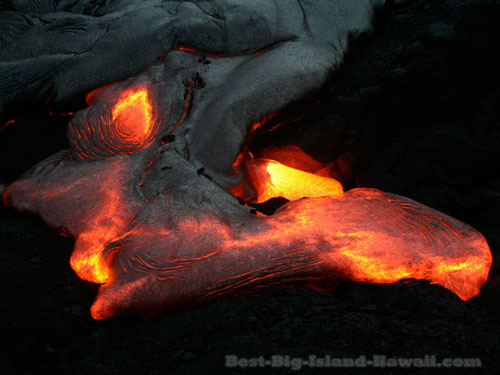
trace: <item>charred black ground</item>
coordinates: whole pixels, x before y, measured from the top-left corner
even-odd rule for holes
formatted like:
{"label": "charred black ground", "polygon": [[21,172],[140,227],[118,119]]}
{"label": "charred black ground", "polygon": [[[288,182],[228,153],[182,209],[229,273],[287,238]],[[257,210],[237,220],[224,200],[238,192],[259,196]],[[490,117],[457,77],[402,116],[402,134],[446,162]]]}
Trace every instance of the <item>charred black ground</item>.
{"label": "charred black ground", "polygon": [[[496,1],[395,1],[392,13],[380,16],[376,36],[353,50],[333,84],[333,91],[301,119],[289,126],[255,140],[251,147],[258,148],[268,144],[296,144],[322,162],[334,161],[349,168],[341,176],[345,187],[373,187],[410,197],[460,219],[480,230],[489,242],[494,260],[489,280],[478,297],[465,304],[444,288],[424,282],[406,281],[391,285],[344,284],[331,294],[287,289],[268,296],[249,297],[215,303],[185,312],[173,313],[145,321],[121,317],[101,322],[92,321],[88,311],[97,287],[77,278],[67,262],[74,241],[52,235],[39,220],[22,217],[5,208],[0,208],[0,247],[1,291],[3,298],[0,366],[6,374],[26,373],[131,374],[235,373],[234,369],[224,368],[224,356],[232,354],[244,357],[279,354],[300,357],[330,355],[340,357],[379,354],[388,356],[417,357],[424,356],[482,358],[483,369],[461,369],[465,373],[494,373],[500,366],[496,351],[500,345],[499,296],[500,206],[500,85],[500,52],[500,3]],[[0,182],[6,185],[43,158],[65,147],[65,119],[38,118],[21,120],[9,125],[0,136]],[[300,373],[317,373],[318,369],[303,369]],[[247,369],[261,373],[269,371]]]}

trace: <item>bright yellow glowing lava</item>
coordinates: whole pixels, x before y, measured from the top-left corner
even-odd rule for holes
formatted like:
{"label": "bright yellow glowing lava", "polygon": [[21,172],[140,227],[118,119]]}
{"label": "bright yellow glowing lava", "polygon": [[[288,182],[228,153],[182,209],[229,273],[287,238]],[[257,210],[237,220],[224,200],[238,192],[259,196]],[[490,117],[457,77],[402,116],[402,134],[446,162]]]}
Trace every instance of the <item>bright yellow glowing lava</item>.
{"label": "bright yellow glowing lava", "polygon": [[254,173],[262,178],[252,181],[255,183],[258,196],[257,201],[259,203],[264,202],[271,198],[281,196],[291,201],[306,197],[336,196],[343,193],[343,188],[340,182],[332,178],[317,175],[289,167],[273,160],[261,159],[253,163]]}
{"label": "bright yellow glowing lava", "polygon": [[109,277],[109,273],[108,268],[102,256],[102,248],[97,250],[94,254],[85,254],[82,256],[73,256],[70,261],[71,266],[75,271],[82,279],[101,284],[106,282]]}
{"label": "bright yellow glowing lava", "polygon": [[131,89],[126,91],[114,107],[112,111],[113,121],[116,127],[117,132],[127,141],[138,144],[143,142],[149,134],[151,128],[152,118],[152,108],[147,90],[143,88],[137,91]]}

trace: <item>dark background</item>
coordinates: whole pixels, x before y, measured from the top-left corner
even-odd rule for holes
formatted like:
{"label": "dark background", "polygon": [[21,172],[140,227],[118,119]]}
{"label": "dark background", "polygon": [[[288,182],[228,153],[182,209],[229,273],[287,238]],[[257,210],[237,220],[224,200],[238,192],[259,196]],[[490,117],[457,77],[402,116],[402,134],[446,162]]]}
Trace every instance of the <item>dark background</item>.
{"label": "dark background", "polygon": [[[446,289],[423,281],[405,280],[392,285],[344,284],[330,294],[290,289],[263,296],[221,301],[187,311],[167,314],[149,320],[121,317],[94,322],[88,312],[98,287],[79,279],[68,266],[73,241],[53,234],[36,218],[25,218],[0,205],[0,292],[2,296],[0,343],[0,374],[68,373],[85,374],[132,374],[235,373],[234,369],[224,368],[225,355],[232,354],[244,357],[279,354],[301,357],[316,356],[353,357],[376,354],[406,357],[435,355],[438,360],[448,357],[480,357],[482,369],[452,369],[453,373],[496,373],[500,368],[499,274],[500,230],[500,1],[416,0],[394,2],[390,10],[378,16],[376,33],[354,46],[333,83],[331,92],[298,121],[255,140],[251,147],[296,144],[323,162],[334,162],[345,188],[373,187],[412,198],[455,217],[479,229],[489,241],[494,260],[489,279],[479,296],[465,303]],[[15,121],[0,134],[0,183],[7,184],[45,157],[66,147],[65,127],[67,116],[41,116]],[[340,372],[370,373],[376,370],[336,369]],[[430,369],[410,369],[403,373],[431,373]],[[246,369],[246,373],[268,373],[270,369]],[[323,371],[305,368],[299,373],[318,373]],[[396,370],[384,369],[379,372],[390,374]]]}

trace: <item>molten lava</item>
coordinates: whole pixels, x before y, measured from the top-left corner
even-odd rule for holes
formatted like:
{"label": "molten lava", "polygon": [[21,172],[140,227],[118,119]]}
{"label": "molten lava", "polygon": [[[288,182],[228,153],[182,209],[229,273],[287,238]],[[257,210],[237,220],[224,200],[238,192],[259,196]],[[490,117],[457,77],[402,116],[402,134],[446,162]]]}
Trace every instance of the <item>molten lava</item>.
{"label": "molten lava", "polygon": [[108,268],[102,258],[102,248],[97,248],[94,254],[86,254],[80,257],[72,256],[70,261],[70,265],[77,275],[84,280],[100,284],[105,283],[109,277]]}
{"label": "molten lava", "polygon": [[123,94],[113,108],[112,113],[113,123],[118,134],[125,140],[134,144],[142,144],[147,138],[151,129],[152,117],[152,107],[148,95],[148,91],[145,89],[134,90],[130,89]]}
{"label": "molten lava", "polygon": [[[283,197],[290,200],[269,216],[257,215],[223,189],[219,180],[207,173],[188,157],[189,137],[183,138],[191,128],[183,129],[191,100],[190,92],[180,92],[177,112],[180,117],[174,128],[179,141],[163,144],[160,151],[153,143],[166,135],[162,111],[169,107],[155,88],[142,81],[132,87],[129,82],[122,91],[115,84],[95,91],[88,96],[90,107],[75,114],[68,127],[69,150],[48,158],[5,189],[2,195],[4,203],[21,211],[37,213],[48,225],[77,238],[70,262],[78,277],[102,285],[90,312],[96,320],[122,314],[131,314],[146,317],[171,309],[193,306],[218,297],[259,292],[290,285],[329,291],[344,280],[378,283],[391,283],[406,278],[424,279],[441,285],[465,300],[475,297],[487,279],[492,260],[487,242],[478,231],[455,219],[409,199],[374,189],[354,189],[344,193],[341,183],[334,179],[333,164],[321,164],[298,148],[260,150],[257,158],[253,157],[246,146],[240,144],[240,152],[219,175],[232,176],[239,196],[262,202],[274,197]],[[273,114],[250,126],[250,134],[263,127]]]}
{"label": "molten lava", "polygon": [[70,264],[80,277],[103,285],[91,311],[94,319],[102,319],[125,312],[148,316],[179,305],[194,305],[218,296],[291,283],[319,290],[329,290],[343,280],[377,283],[392,283],[405,278],[426,279],[450,289],[462,299],[467,300],[478,294],[481,286],[486,280],[492,259],[487,243],[478,232],[456,220],[411,200],[372,189],[356,189],[343,193],[341,184],[336,180],[295,169],[270,159],[254,159],[247,166],[252,185],[257,189],[259,203],[277,195],[292,200],[270,217],[255,216],[235,217],[236,223],[228,222],[202,208],[191,206],[174,222],[154,222],[171,205],[179,207],[174,187],[166,196],[152,198],[147,209],[132,230],[126,230],[128,220],[119,210],[124,198],[112,185],[113,177],[100,193],[106,202],[87,223],[79,236]]}
{"label": "molten lava", "polygon": [[301,286],[321,290],[329,290],[343,280],[379,283],[391,283],[406,278],[425,279],[448,288],[462,299],[467,300],[478,294],[481,286],[486,280],[492,259],[488,246],[481,234],[461,222],[408,199],[372,189],[355,189],[339,195],[302,199],[288,203],[270,217],[250,215],[246,217],[236,216],[234,224],[206,211],[206,207],[197,208],[192,206],[173,224],[152,221],[172,204],[178,205],[175,190],[163,197],[156,197],[150,202],[148,211],[134,229],[110,245],[111,250],[119,246],[110,265],[114,279],[103,285],[91,310],[94,319],[103,319],[126,312],[147,317],[170,308],[192,306],[221,296],[245,293],[249,291],[260,292],[287,285]]}
{"label": "molten lava", "polygon": [[[119,91],[112,85],[94,90],[87,97],[90,106],[84,110],[80,111],[73,116],[69,123],[68,129],[69,149],[73,157],[80,160],[91,160],[108,159],[119,154],[132,154],[145,149],[150,146],[159,130],[158,111],[155,88],[141,83]],[[105,105],[101,104],[104,98],[108,101]]]}
{"label": "molten lava", "polygon": [[257,159],[249,164],[249,173],[253,176],[251,183],[256,191],[257,195],[257,203],[261,203],[275,197],[283,197],[291,201],[306,197],[336,196],[343,193],[343,187],[336,179],[321,176],[310,173],[289,167],[273,160]]}

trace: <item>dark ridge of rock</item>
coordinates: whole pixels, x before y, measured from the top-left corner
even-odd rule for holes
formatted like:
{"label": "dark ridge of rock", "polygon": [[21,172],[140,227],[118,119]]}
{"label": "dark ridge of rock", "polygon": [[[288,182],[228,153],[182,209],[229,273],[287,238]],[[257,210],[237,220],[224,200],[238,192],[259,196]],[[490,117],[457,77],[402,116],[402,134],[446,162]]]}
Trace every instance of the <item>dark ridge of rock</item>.
{"label": "dark ridge of rock", "polygon": [[256,211],[260,212],[266,215],[271,215],[280,207],[286,203],[290,201],[285,198],[281,197],[276,197],[278,198],[272,198],[262,203],[249,203],[248,205],[256,209]]}

